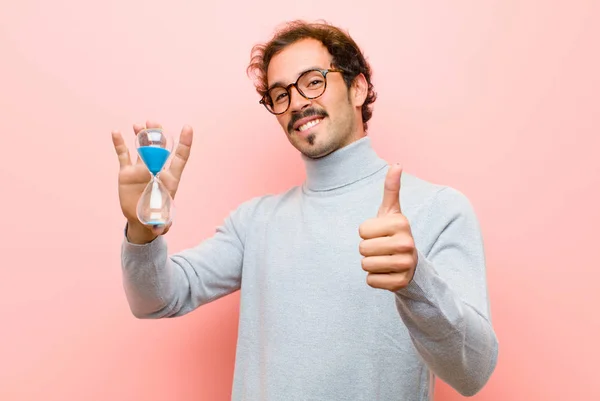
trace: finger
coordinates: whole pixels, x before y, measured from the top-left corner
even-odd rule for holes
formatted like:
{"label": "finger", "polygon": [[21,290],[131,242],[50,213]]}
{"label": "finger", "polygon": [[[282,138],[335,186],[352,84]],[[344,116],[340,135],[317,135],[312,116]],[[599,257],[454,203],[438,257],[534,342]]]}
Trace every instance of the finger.
{"label": "finger", "polygon": [[154,235],[165,235],[169,230],[172,224],[172,222],[170,222],[165,225],[161,224],[154,225],[150,227],[150,229]]}
{"label": "finger", "polygon": [[172,222],[169,222],[166,226],[162,232],[161,236],[162,235],[165,235],[169,230],[171,228]]}
{"label": "finger", "polygon": [[163,235],[166,229],[166,226],[160,225],[154,225],[156,226],[152,226],[151,229],[152,233],[156,235]]}
{"label": "finger", "polygon": [[146,128],[162,128],[162,125],[157,122],[152,120],[148,120],[147,122],[146,120]]}
{"label": "finger", "polygon": [[145,128],[145,126],[140,124],[133,124],[133,127],[135,135],[136,135]]}
{"label": "finger", "polygon": [[[138,135],[144,128],[145,130],[145,126],[140,124],[133,124],[134,135]],[[138,152],[136,152],[137,154],[136,164],[142,164],[143,162]]]}
{"label": "finger", "polygon": [[189,157],[191,151],[191,147],[193,140],[193,131],[191,127],[186,125],[183,128],[180,135],[179,142],[176,149],[170,165],[170,171],[176,180],[179,181],[181,178],[184,169]]}
{"label": "finger", "polygon": [[401,213],[400,198],[400,192],[402,168],[398,163],[389,168],[384,184],[384,193],[382,203],[379,210],[378,216],[387,215],[385,214]]}
{"label": "finger", "polygon": [[398,254],[394,255],[374,256],[362,258],[361,265],[364,270],[371,273],[397,273],[410,270],[413,262],[412,258],[410,254]]}
{"label": "finger", "polygon": [[129,151],[126,145],[120,132],[118,131],[112,131],[112,139],[115,150],[118,157],[119,163],[121,168],[131,165],[131,161]]}
{"label": "finger", "polygon": [[359,253],[363,256],[367,257],[374,256],[382,256],[406,253],[412,254],[415,246],[412,236],[405,234],[402,234],[389,237],[382,237],[364,240],[359,243]]}
{"label": "finger", "polygon": [[383,273],[377,274],[369,273],[366,278],[367,284],[373,288],[384,289],[391,291],[396,291],[407,286],[410,282],[409,274],[405,272],[399,273]]}
{"label": "finger", "polygon": [[410,230],[410,226],[406,217],[401,214],[397,214],[393,215],[385,215],[387,216],[368,219],[359,226],[359,234],[362,239],[369,239],[394,235],[398,233]]}

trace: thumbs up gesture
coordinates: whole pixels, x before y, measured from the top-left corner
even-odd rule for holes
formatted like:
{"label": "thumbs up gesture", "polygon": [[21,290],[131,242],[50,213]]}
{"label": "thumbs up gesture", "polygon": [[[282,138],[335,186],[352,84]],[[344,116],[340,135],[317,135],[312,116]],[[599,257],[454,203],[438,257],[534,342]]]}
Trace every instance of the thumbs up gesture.
{"label": "thumbs up gesture", "polygon": [[367,273],[367,284],[374,288],[386,289],[393,292],[405,287],[409,284],[413,277],[418,260],[418,256],[408,219],[402,214],[400,202],[400,192],[402,169],[401,165],[392,165],[389,170],[385,179],[383,200],[376,217],[365,221],[359,228],[359,234],[362,239],[359,249],[360,254],[364,256],[362,260],[362,267]]}

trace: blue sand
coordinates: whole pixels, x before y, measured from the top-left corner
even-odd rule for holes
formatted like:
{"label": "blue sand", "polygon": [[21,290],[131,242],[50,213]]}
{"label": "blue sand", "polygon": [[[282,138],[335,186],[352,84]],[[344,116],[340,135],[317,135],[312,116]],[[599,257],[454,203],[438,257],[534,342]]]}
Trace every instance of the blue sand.
{"label": "blue sand", "polygon": [[152,174],[155,175],[162,170],[170,154],[168,150],[163,148],[151,146],[143,146],[138,149],[140,156]]}
{"label": "blue sand", "polygon": [[156,221],[151,221],[144,223],[149,226],[158,227],[165,226],[165,222],[164,221],[154,220]]}

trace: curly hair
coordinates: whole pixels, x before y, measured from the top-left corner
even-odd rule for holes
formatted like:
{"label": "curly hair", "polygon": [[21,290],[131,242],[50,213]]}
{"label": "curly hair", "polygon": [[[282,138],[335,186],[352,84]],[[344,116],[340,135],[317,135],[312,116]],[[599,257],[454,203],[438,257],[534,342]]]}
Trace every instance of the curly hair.
{"label": "curly hair", "polygon": [[350,88],[356,76],[362,73],[368,85],[367,97],[362,107],[362,118],[364,130],[367,130],[368,122],[372,116],[372,105],[377,97],[371,80],[372,74],[371,68],[361,50],[348,33],[326,22],[309,23],[301,20],[287,22],[284,27],[278,30],[269,42],[262,44],[258,44],[253,47],[251,53],[251,59],[247,69],[248,76],[253,76],[256,90],[261,97],[265,96],[268,87],[267,76],[267,69],[272,58],[286,47],[300,40],[309,38],[318,40],[325,46],[331,55],[333,67],[342,70],[346,87]]}

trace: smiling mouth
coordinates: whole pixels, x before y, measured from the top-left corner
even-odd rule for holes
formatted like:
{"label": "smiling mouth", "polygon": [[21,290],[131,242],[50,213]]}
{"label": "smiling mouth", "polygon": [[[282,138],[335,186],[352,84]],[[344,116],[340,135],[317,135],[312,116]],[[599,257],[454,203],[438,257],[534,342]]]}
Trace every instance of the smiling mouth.
{"label": "smiling mouth", "polygon": [[317,118],[319,119],[312,120],[298,127],[297,131],[302,132],[307,130],[317,125],[324,119],[320,118]]}

